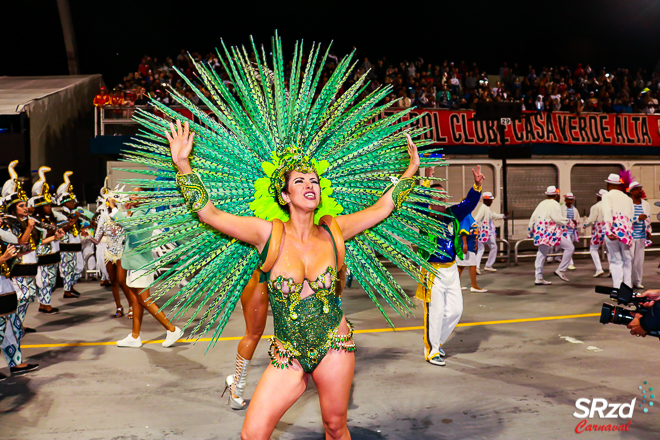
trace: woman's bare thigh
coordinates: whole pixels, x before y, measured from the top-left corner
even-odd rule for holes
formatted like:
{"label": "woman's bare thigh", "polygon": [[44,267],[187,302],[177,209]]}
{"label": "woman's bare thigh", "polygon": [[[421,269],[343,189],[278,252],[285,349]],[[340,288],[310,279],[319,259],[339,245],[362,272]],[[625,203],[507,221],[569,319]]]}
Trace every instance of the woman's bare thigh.
{"label": "woman's bare thigh", "polygon": [[259,382],[248,407],[242,431],[242,438],[253,440],[268,439],[283,415],[298,399],[306,389],[309,375],[304,372],[298,362],[294,360],[294,365],[281,369],[275,368],[272,364],[268,365]]}
{"label": "woman's bare thigh", "polygon": [[245,291],[241,296],[241,303],[246,324],[246,329],[248,334],[262,334],[264,330],[267,318],[268,308],[268,297],[267,288],[265,283],[261,283],[254,286],[254,288]]}
{"label": "woman's bare thigh", "polygon": [[342,350],[329,350],[321,362],[311,374],[318,392],[322,418],[325,426],[337,427],[346,425],[348,404],[349,404],[351,387],[354,375],[355,359],[354,352],[349,352]]}

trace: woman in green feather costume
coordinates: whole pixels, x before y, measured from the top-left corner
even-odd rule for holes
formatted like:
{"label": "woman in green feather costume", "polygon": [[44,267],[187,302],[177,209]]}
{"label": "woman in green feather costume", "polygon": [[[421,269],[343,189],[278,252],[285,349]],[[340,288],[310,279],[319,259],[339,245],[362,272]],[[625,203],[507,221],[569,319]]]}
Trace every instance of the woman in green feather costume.
{"label": "woman in green feather costume", "polygon": [[173,98],[192,112],[200,123],[188,119],[161,104],[153,102],[164,117],[144,112],[136,119],[151,131],[143,133],[125,159],[150,166],[142,174],[157,175],[159,179],[134,179],[129,183],[154,190],[137,194],[146,198],[145,207],[170,207],[136,219],[126,219],[123,224],[155,223],[153,227],[167,230],[137,247],[136,252],[175,241],[181,244],[143,269],[156,270],[174,262],[160,279],[152,299],[156,300],[186,278],[192,279],[164,305],[174,304],[175,317],[197,304],[188,326],[203,312],[192,333],[204,334],[216,324],[212,339],[216,342],[255,269],[260,266],[268,287],[276,334],[270,349],[271,362],[260,381],[247,412],[243,432],[245,438],[268,438],[281,416],[301,395],[310,376],[317,385],[327,438],[350,438],[346,425],[347,408],[354,367],[352,325],[345,319],[335,294],[337,272],[344,262],[390,323],[376,295],[380,296],[401,315],[408,315],[413,303],[377,257],[378,252],[420,282],[419,267],[434,271],[404,240],[430,253],[435,249],[423,234],[445,235],[445,225],[422,212],[439,191],[415,184],[417,168],[438,160],[419,157],[411,138],[424,132],[412,127],[416,118],[400,120],[409,110],[385,117],[382,112],[393,104],[379,104],[390,91],[389,87],[378,89],[355,103],[366,87],[366,74],[340,94],[350,71],[350,56],[343,58],[323,88],[317,89],[327,50],[319,62],[320,48],[314,45],[304,67],[302,47],[296,46],[291,74],[285,81],[282,45],[277,35],[273,43],[272,78],[263,47],[252,63],[245,49],[226,48],[222,61],[236,92],[236,98],[211,68],[196,65],[199,79],[211,96],[207,97],[186,79],[217,120],[172,90]]}
{"label": "woman in green feather costume", "polygon": [[[284,155],[277,172],[282,177],[281,186],[277,179],[272,179],[280,204],[287,207],[290,217],[282,226],[281,243],[273,248],[269,246],[274,236],[275,224],[257,217],[236,216],[216,208],[209,198],[203,182],[193,171],[188,159],[193,147],[194,133],[190,133],[187,121],[183,128],[177,120],[177,126],[171,125],[171,132],[165,132],[170,144],[172,159],[178,170],[177,179],[187,200],[202,222],[231,237],[254,246],[267,262],[269,253],[275,252],[274,262],[265,271],[272,308],[276,336],[271,345],[271,362],[260,380],[247,413],[242,434],[244,438],[268,438],[284,413],[303,393],[310,377],[314,380],[319,394],[322,415],[327,439],[350,439],[346,423],[349,398],[355,363],[351,324],[347,321],[333,297],[342,259],[338,257],[337,243],[343,243],[386,219],[396,207],[402,192],[410,192],[412,179],[419,167],[420,161],[415,144],[407,135],[410,164],[396,185],[392,185],[374,205],[363,210],[331,219],[332,225],[326,228],[313,222],[321,200],[320,178],[313,164],[296,150]],[[276,302],[285,303],[287,307],[276,307]]]}

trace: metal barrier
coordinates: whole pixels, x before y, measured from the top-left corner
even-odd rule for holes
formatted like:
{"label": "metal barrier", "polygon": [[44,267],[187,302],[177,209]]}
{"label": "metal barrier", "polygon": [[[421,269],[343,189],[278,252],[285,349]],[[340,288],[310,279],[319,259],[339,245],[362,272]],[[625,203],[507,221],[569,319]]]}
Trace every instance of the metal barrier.
{"label": "metal barrier", "polygon": [[[166,119],[170,119],[167,115],[163,115],[158,109],[150,105],[132,106],[118,106],[104,105],[106,106],[95,107],[94,116],[95,122],[94,133],[95,137],[106,135],[106,125],[125,126],[136,126],[140,124],[132,119],[138,109],[152,113],[157,113]],[[183,111],[189,113],[187,109],[179,105],[169,106],[170,109],[178,112]],[[210,110],[204,105],[199,106],[202,111]],[[202,121],[196,121],[204,125]]]}
{"label": "metal barrier", "polygon": [[[533,242],[533,239],[529,238],[527,239],[519,240],[514,247],[514,265],[517,266],[519,265],[518,258],[536,258],[536,252],[529,254],[519,254],[519,248],[520,244],[524,242]],[[605,260],[606,251],[606,247],[604,243],[599,247],[599,252],[601,261]],[[572,255],[590,255],[590,250],[584,251],[575,251]],[[660,252],[660,247],[653,248],[649,247],[650,248],[645,248],[645,252]],[[548,253],[546,257],[553,257],[562,256],[563,252],[561,253]],[[592,236],[580,236],[579,240],[586,239],[590,240]],[[660,236],[660,232],[658,233],[652,233],[651,236]]]}
{"label": "metal barrier", "polygon": [[[153,112],[154,107],[144,106],[123,107],[117,106],[103,106],[95,108],[95,136],[104,136],[105,134],[106,125],[121,125],[125,126],[130,125],[138,125],[138,123],[132,119],[136,109],[140,108],[146,110]],[[106,117],[106,112],[111,112],[119,117],[110,118]]]}
{"label": "metal barrier", "polygon": [[[93,276],[100,277],[101,273],[99,269],[95,269],[91,270],[89,268],[88,263],[91,257],[94,257],[96,253],[94,252],[90,252],[92,253],[88,254],[84,261],[84,273],[85,281],[88,281],[90,275],[95,275]],[[97,261],[97,268],[99,263]]]}
{"label": "metal barrier", "polygon": [[[517,266],[519,265],[519,258],[536,258],[537,252],[530,254],[519,254],[519,248],[520,244],[524,242],[533,242],[533,238],[529,238],[520,240],[515,244],[514,249],[514,265]],[[575,251],[572,255],[590,255],[590,250],[584,251]],[[562,256],[563,252],[558,253],[548,253],[546,257],[551,257]],[[591,239],[591,235],[587,236],[580,236],[578,240],[587,239]],[[602,252],[604,246],[600,246],[601,257],[601,261],[603,258]]]}

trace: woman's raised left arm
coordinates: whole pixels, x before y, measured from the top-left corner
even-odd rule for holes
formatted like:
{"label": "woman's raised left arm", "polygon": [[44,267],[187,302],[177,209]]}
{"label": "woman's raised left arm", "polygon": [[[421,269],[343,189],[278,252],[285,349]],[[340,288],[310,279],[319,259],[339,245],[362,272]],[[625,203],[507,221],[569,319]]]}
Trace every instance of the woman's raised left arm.
{"label": "woman's raised left arm", "polygon": [[[361,232],[374,226],[389,216],[395,207],[392,194],[396,187],[394,184],[374,205],[357,212],[337,217],[336,220],[341,229],[344,240],[348,240]],[[406,171],[402,174],[401,179],[414,177],[420,165],[420,160],[417,148],[410,136],[406,133],[408,148],[408,153],[410,156],[410,162]]]}

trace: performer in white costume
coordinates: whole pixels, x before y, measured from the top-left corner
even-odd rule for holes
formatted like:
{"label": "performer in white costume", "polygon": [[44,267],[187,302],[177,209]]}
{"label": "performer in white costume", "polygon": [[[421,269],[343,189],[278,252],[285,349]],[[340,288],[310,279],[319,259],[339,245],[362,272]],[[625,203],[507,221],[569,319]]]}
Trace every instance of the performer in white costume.
{"label": "performer in white costume", "polygon": [[[17,244],[27,246],[25,252],[17,256],[17,260],[13,263],[8,277],[14,286],[18,300],[17,315],[23,324],[22,331],[31,333],[37,331],[24,325],[29,305],[37,298],[37,284],[35,279],[38,275],[37,250],[40,246],[48,245],[61,237],[62,231],[49,237],[43,237],[43,230],[36,228],[37,220],[28,216],[27,194],[25,193],[14,169],[18,163],[17,159],[9,164],[10,179],[5,182],[2,192],[4,205],[5,217],[2,228],[17,237]],[[22,339],[23,334],[19,334],[18,340]]]}
{"label": "performer in white costume", "polygon": [[[107,237],[103,237],[100,242],[95,248],[95,260],[97,264],[97,268],[101,275],[101,286],[107,287],[111,286],[109,275],[106,267],[104,263],[105,259],[104,255],[107,248]],[[106,176],[103,187],[97,200],[97,207],[96,214],[97,212],[96,229],[101,228],[103,224],[107,219],[108,214],[107,197],[110,192],[109,190],[108,183],[109,178]]]}
{"label": "performer in white costume", "polygon": [[578,231],[579,223],[579,211],[573,206],[575,201],[574,195],[571,193],[564,194],[564,205],[561,205],[562,211],[562,215],[568,219],[569,221],[567,229],[567,238],[562,239],[562,243],[559,248],[564,249],[564,256],[562,256],[562,261],[568,252],[570,252],[570,259],[568,267],[567,265],[567,270],[575,270],[576,268],[573,261],[573,255],[575,248],[573,243],[579,241],[579,235]]}
{"label": "performer in white costume", "polygon": [[[38,273],[36,278],[37,292],[37,297],[39,304],[39,312],[50,314],[60,312],[51,305],[52,294],[56,284],[58,266],[61,260],[59,239],[55,239],[49,243],[42,243],[37,246],[38,266]],[[43,230],[42,239],[57,234],[57,227],[67,221],[66,217],[52,210],[52,197],[44,174],[49,171],[50,167],[42,166],[38,170],[39,178],[32,186],[32,196],[27,203],[34,208],[33,216],[44,225],[50,225]]]}
{"label": "performer in white costume", "polygon": [[64,183],[58,187],[56,195],[58,204],[61,206],[61,213],[69,220],[71,224],[63,229],[66,233],[60,241],[61,262],[59,267],[61,276],[64,282],[64,293],[63,298],[75,298],[81,295],[74,288],[75,283],[78,281],[82,272],[82,247],[80,233],[82,226],[80,219],[82,213],[78,212],[74,212],[77,202],[69,177],[73,174],[70,170],[64,173]]}
{"label": "performer in white costume", "polygon": [[612,275],[613,287],[619,288],[622,282],[628,286],[632,285],[632,222],[634,214],[633,200],[622,191],[620,177],[616,174],[610,174],[606,181],[608,192],[602,196],[602,206],[604,222],[605,241],[610,262],[610,271]]}
{"label": "performer in white costume", "polygon": [[483,201],[482,205],[478,208],[477,213],[473,216],[479,227],[479,232],[477,256],[477,274],[480,274],[480,267],[482,258],[487,244],[489,248],[489,254],[485,265],[484,270],[494,272],[498,270],[492,267],[496,259],[497,254],[496,231],[494,221],[505,218],[504,214],[493,213],[490,208],[494,200],[494,198],[491,192],[484,192],[482,197]]}
{"label": "performer in white costume", "polygon": [[[561,244],[562,238],[567,236],[567,229],[568,219],[562,215],[561,207],[557,199],[560,197],[559,190],[554,186],[549,186],[546,191],[546,199],[538,204],[530,219],[528,226],[528,236],[534,239],[534,244],[538,246],[538,250],[535,265],[535,285],[548,285],[553,283],[544,279],[543,270],[550,247]],[[563,274],[570,262],[570,257],[563,259],[555,274],[561,278],[567,280]]]}
{"label": "performer in white costume", "polygon": [[[23,360],[20,344],[24,332],[22,322],[17,313],[18,300],[15,285],[7,278],[14,261],[19,256],[16,246],[19,239],[9,231],[0,229],[0,350],[10,369],[12,376],[20,375],[37,369],[39,364],[26,364]],[[0,375],[0,380],[5,379],[4,375]],[[0,217],[0,225],[3,221]]]}
{"label": "performer in white costume", "polygon": [[595,273],[593,276],[594,278],[599,277],[604,274],[599,253],[599,250],[604,241],[604,221],[602,211],[602,196],[608,192],[602,188],[597,195],[597,203],[591,207],[589,216],[583,227],[584,228],[591,227],[590,253],[596,269]]}
{"label": "performer in white costume", "polygon": [[643,267],[647,242],[651,238],[650,205],[644,198],[643,186],[639,182],[635,181],[629,185],[628,192],[632,198],[634,211],[632,235],[633,239],[632,254],[632,281],[633,287],[640,289],[644,288],[642,283],[643,271]]}

